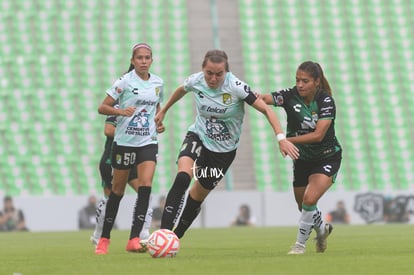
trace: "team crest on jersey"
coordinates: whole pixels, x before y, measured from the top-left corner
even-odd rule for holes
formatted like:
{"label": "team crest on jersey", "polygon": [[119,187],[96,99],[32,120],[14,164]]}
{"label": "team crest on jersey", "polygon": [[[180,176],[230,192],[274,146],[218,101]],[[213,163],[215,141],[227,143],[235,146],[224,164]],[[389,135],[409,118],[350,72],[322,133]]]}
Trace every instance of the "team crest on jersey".
{"label": "team crest on jersey", "polygon": [[232,98],[230,94],[226,93],[222,95],[223,101],[224,104],[229,105],[232,103]]}
{"label": "team crest on jersey", "polygon": [[157,86],[155,89],[156,96],[159,96],[160,90],[159,86],[158,88]]}

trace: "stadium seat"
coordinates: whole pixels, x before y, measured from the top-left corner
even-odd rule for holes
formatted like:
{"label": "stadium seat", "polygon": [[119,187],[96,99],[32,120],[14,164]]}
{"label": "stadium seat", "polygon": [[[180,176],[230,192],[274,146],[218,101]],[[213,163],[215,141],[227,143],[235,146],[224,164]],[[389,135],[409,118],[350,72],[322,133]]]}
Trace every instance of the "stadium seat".
{"label": "stadium seat", "polygon": [[[298,6],[296,1],[281,1],[276,5],[274,1],[266,0],[257,1],[241,0],[239,5],[245,64],[250,64],[245,67],[247,81],[262,91],[268,92],[294,85],[294,75],[297,65],[306,60],[318,61],[323,67],[334,94],[337,107],[337,118],[336,123],[337,135],[344,149],[340,183],[346,190],[359,190],[365,188],[372,190],[383,190],[387,188],[406,189],[411,184],[413,176],[409,170],[412,166],[413,147],[404,142],[410,135],[409,127],[413,113],[409,103],[413,103],[413,98],[406,93],[411,89],[401,75],[413,69],[413,37],[408,35],[409,15],[414,7],[404,1],[365,1],[351,4],[343,1],[326,1],[323,9],[315,5],[313,1],[305,2]],[[275,190],[280,190],[278,183],[271,174],[283,164],[275,158],[268,158],[269,143],[266,139],[274,139],[268,126],[258,121],[260,117],[251,113],[252,137],[254,141],[254,155],[258,188],[263,191],[270,186]],[[267,160],[273,165],[267,171],[268,165]],[[395,138],[398,134],[402,139]],[[398,153],[404,151],[404,156]]]}
{"label": "stadium seat", "polygon": [[[165,79],[165,100],[169,97],[171,90],[180,84],[189,72],[189,59],[186,28],[186,1],[173,1],[165,5],[164,1],[137,1],[117,3],[113,1],[93,1],[82,2],[45,0],[41,1],[5,1],[1,2],[0,35],[3,43],[0,47],[0,71],[4,77],[0,85],[10,93],[1,93],[0,107],[9,112],[0,114],[0,134],[5,140],[0,148],[6,157],[0,160],[2,172],[9,171],[6,179],[0,183],[0,190],[11,195],[27,194],[44,195],[89,194],[100,190],[100,180],[98,165],[103,148],[103,125],[105,117],[97,114],[97,107],[105,96],[105,92],[119,76],[128,69],[132,44],[146,41],[154,47],[154,64],[151,70]],[[155,192],[167,189],[172,180],[178,143],[168,142],[177,132],[183,133],[188,125],[176,123],[172,115],[166,122],[172,121],[176,131],[172,127],[159,138],[166,144],[160,146],[159,167],[167,167],[157,170],[154,188]],[[192,109],[190,100],[180,108],[185,111]],[[146,20],[136,20],[144,16]],[[145,28],[140,24],[145,21]]]}
{"label": "stadium seat", "polygon": [[[102,131],[105,117],[97,114],[97,108],[111,84],[128,68],[132,45],[143,40],[153,46],[154,54],[153,72],[165,79],[165,101],[190,72],[190,51],[186,4],[186,0],[158,1],[60,1],[45,0],[41,1],[1,1],[0,32],[0,86],[4,92],[0,93],[0,109],[8,111],[0,113],[0,136],[3,142],[0,146],[0,171],[5,178],[0,184],[0,191],[12,195],[45,195],[88,194],[100,190],[100,179],[97,167],[103,148],[104,137]],[[413,185],[414,145],[408,141],[412,135],[410,125],[414,125],[414,99],[409,92],[412,88],[406,74],[414,70],[414,39],[411,26],[414,6],[410,1],[392,1],[372,0],[351,2],[335,0],[325,1],[323,7],[315,5],[315,1],[301,1],[239,0],[240,24],[246,80],[256,92],[267,93],[294,85],[296,67],[305,60],[318,61],[323,67],[333,90],[337,111],[336,129],[338,137],[345,151],[338,184],[349,190],[383,190],[389,187],[404,191]],[[247,111],[250,120],[257,189],[283,191],[290,190],[292,178],[292,163],[279,155],[274,135],[265,118],[254,110]],[[160,136],[158,168],[154,180],[154,193],[165,192],[175,177],[177,154],[185,133],[194,116],[191,96],[186,96],[174,106],[165,120],[167,131]],[[283,125],[285,117],[283,110],[275,109]]]}

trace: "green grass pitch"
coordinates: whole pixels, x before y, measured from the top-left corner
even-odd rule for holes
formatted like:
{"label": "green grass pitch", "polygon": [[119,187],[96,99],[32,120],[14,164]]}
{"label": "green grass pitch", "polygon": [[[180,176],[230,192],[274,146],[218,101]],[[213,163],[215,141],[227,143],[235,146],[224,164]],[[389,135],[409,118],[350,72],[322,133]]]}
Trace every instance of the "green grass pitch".
{"label": "green grass pitch", "polygon": [[89,241],[90,231],[69,232],[9,233],[0,233],[0,274],[20,274],[24,275],[49,274],[195,274],[331,274],[414,274],[414,225],[393,224],[387,225],[336,226],[328,241],[328,250],[324,253],[315,253],[313,238],[315,233],[312,234],[307,246],[307,252],[303,255],[286,255],[296,236],[296,227],[236,228],[204,229],[190,229],[181,241],[181,247],[178,256],[174,258],[154,259],[147,254],[126,253],[125,246],[130,232],[116,230],[112,232],[111,243],[108,255],[95,255],[93,246]]}

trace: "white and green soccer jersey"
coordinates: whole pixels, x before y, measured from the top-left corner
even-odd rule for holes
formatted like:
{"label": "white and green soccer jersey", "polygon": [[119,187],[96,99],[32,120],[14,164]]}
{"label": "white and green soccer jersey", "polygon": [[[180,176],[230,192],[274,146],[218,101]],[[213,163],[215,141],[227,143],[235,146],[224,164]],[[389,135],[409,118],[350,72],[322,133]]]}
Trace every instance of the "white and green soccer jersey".
{"label": "white and green soccer jersey", "polygon": [[141,147],[149,144],[153,144],[157,143],[157,133],[154,119],[156,112],[157,104],[161,102],[163,98],[163,79],[151,73],[149,80],[142,80],[133,70],[124,75],[114,83],[112,87],[105,92],[115,100],[119,100],[119,108],[122,109],[132,106],[136,107],[135,113],[131,117],[117,116],[117,125],[114,140],[118,145],[136,147]]}
{"label": "white and green soccer jersey", "polygon": [[231,73],[227,72],[222,86],[217,89],[213,89],[209,88],[204,78],[203,71],[190,76],[185,80],[184,85],[185,91],[194,93],[197,112],[195,123],[189,127],[189,131],[196,133],[200,138],[206,148],[214,152],[228,152],[234,150],[238,147],[239,143],[244,115],[244,101],[251,92],[249,86],[245,83],[241,81]]}
{"label": "white and green soccer jersey", "polygon": [[336,108],[335,103],[332,97],[322,91],[317,92],[312,102],[308,105],[304,103],[295,86],[293,88],[271,93],[275,106],[282,107],[285,109],[287,116],[287,136],[289,137],[301,135],[315,131],[317,121],[325,119],[332,120],[332,121],[322,141],[318,143],[306,144],[296,144],[300,152],[300,159],[307,160],[323,159],[333,155],[342,149],[335,135],[335,126]]}

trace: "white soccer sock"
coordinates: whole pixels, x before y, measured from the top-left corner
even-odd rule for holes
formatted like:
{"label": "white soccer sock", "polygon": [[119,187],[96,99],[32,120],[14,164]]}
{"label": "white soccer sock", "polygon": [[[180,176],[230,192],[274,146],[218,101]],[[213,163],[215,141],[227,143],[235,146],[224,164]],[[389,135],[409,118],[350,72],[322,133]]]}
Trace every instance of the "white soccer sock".
{"label": "white soccer sock", "polygon": [[95,229],[93,235],[93,237],[95,240],[99,240],[101,236],[102,233],[105,216],[106,207],[108,199],[107,197],[103,197],[101,201],[100,201],[96,211],[96,222]]}
{"label": "white soccer sock", "polygon": [[313,213],[312,219],[313,217],[314,228],[318,236],[321,236],[325,234],[325,223],[322,218],[322,214],[320,210],[317,208],[316,208]]}
{"label": "white soccer sock", "polygon": [[152,221],[152,217],[153,211],[152,207],[148,207],[148,208],[143,226],[143,227],[140,233],[140,239],[141,239],[145,240],[149,238],[151,225]]}
{"label": "white soccer sock", "polygon": [[300,244],[304,246],[305,246],[307,240],[308,240],[313,228],[314,224],[313,219],[313,215],[314,211],[309,211],[302,209],[301,216],[299,222],[299,226],[296,243]]}

